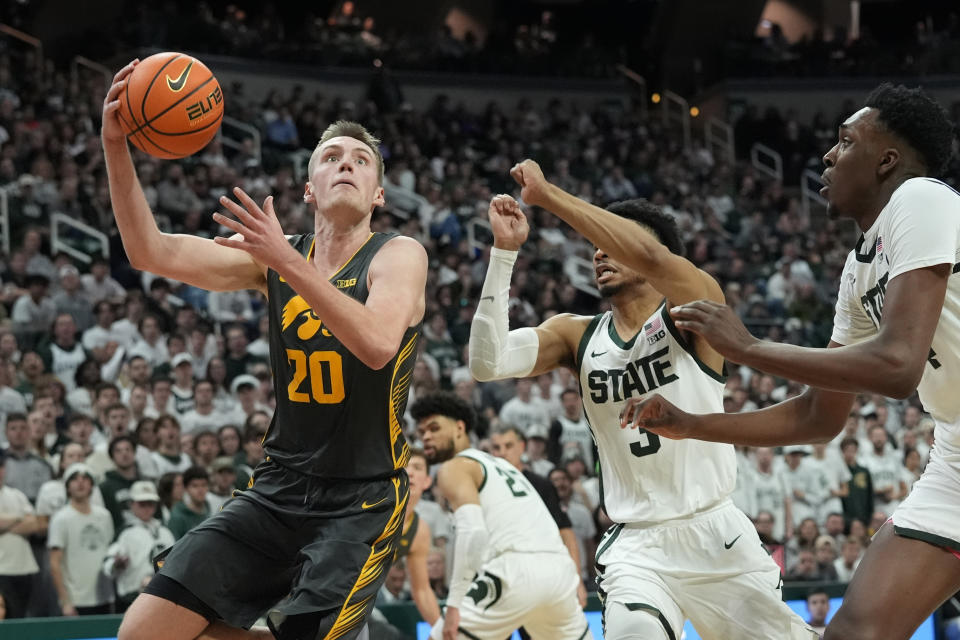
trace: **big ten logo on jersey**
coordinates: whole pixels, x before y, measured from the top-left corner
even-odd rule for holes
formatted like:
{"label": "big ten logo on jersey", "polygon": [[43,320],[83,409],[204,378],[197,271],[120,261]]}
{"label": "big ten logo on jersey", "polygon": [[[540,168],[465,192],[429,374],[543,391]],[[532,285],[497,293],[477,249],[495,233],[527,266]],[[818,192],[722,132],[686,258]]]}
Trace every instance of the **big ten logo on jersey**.
{"label": "big ten logo on jersey", "polygon": [[645,337],[649,345],[653,345],[667,335],[661,317],[658,315],[654,320],[644,326]]}
{"label": "big ten logo on jersey", "polygon": [[[328,350],[308,351],[288,348],[286,352],[287,358],[292,367],[292,375],[288,387],[288,399],[293,402],[304,403],[335,404],[343,401],[345,397],[342,356],[337,351]],[[298,319],[302,320],[296,330],[296,336],[304,342],[316,337],[318,333],[325,338],[333,337],[300,294],[294,295],[284,306],[281,321],[281,332],[287,331]]]}
{"label": "big ten logo on jersey", "polygon": [[670,371],[673,363],[669,359],[669,345],[651,354],[642,357],[630,363],[623,369],[617,368],[591,371],[588,375],[588,385],[591,400],[595,403],[600,404],[607,402],[611,399],[615,402],[620,402],[634,396],[639,396],[678,380],[677,373]]}
{"label": "big ten logo on jersey", "polygon": [[202,97],[196,102],[187,105],[186,112],[191,126],[195,126],[216,106],[223,102],[223,97],[220,87],[216,86],[213,91],[204,97]]}

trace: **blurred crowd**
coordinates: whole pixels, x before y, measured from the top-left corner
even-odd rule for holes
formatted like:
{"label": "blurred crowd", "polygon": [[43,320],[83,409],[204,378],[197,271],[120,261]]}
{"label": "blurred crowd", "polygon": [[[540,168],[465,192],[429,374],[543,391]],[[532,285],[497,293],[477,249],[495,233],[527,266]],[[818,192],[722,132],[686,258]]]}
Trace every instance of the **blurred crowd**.
{"label": "blurred crowd", "polygon": [[[152,573],[151,557],[212,513],[247,481],[264,454],[260,444],[275,407],[262,295],[255,292],[211,293],[132,270],[114,234],[109,258],[81,264],[51,238],[51,216],[59,212],[103,230],[114,228],[97,132],[102,90],[29,56],[0,55],[0,186],[8,196],[10,249],[0,265],[0,586],[8,617],[123,611]],[[602,510],[595,454],[572,374],[563,371],[514,382],[478,384],[467,371],[465,349],[492,239],[483,223],[492,194],[517,192],[507,170],[525,156],[540,161],[550,181],[598,205],[633,197],[645,197],[677,217],[690,259],[721,282],[727,301],[756,335],[777,341],[822,347],[829,340],[837,280],[856,233],[851,225],[802,210],[798,196],[739,161],[733,166],[697,141],[684,149],[681,136],[634,103],[577,105],[558,98],[541,110],[524,101],[474,110],[440,95],[426,111],[405,106],[393,112],[296,89],[255,102],[236,87],[228,104],[233,114],[260,127],[265,149],[227,150],[217,141],[184,162],[163,162],[135,152],[135,162],[147,198],[163,229],[209,237],[223,232],[210,219],[219,197],[238,184],[259,201],[271,193],[285,232],[310,231],[313,217],[302,201],[302,157],[330,121],[355,118],[382,137],[387,205],[374,213],[374,230],[395,229],[422,241],[430,256],[426,317],[410,400],[435,389],[452,389],[478,410],[477,447],[496,450],[488,436],[499,427],[514,425],[525,452],[521,463],[550,479],[578,537],[588,588],[593,547],[610,522]],[[858,400],[842,433],[827,446],[740,450],[736,503],[748,514],[790,581],[849,581],[873,533],[908,493],[929,455],[934,430],[916,397],[902,402],[867,395]],[[548,213],[525,206],[533,229],[514,270],[509,308],[513,327],[535,325],[559,312],[594,314],[608,307],[593,288],[592,247]],[[728,413],[761,408],[799,394],[800,386],[732,364],[723,403]],[[434,535],[428,571],[438,597],[445,595],[452,535],[450,517],[428,492],[417,508]],[[406,600],[404,568],[399,565],[384,586],[383,601]],[[814,136],[800,164],[816,159],[833,144],[830,136]],[[65,230],[57,241],[90,253],[88,238]],[[408,419],[407,438],[417,439]]]}
{"label": "blurred crowd", "polygon": [[866,26],[853,38],[844,27],[836,27],[828,32],[820,30],[793,43],[789,42],[780,25],[773,23],[764,24],[764,35],[746,40],[730,40],[724,53],[725,74],[729,77],[825,77],[870,76],[875,77],[920,76],[955,73],[960,66],[960,14],[952,11],[935,19],[930,14],[915,22],[901,21],[898,28],[881,36]]}

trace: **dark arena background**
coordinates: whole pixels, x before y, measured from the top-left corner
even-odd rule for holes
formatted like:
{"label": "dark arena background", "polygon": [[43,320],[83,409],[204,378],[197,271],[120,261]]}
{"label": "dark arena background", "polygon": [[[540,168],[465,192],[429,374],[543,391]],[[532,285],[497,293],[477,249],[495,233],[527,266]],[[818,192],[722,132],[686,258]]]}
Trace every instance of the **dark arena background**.
{"label": "dark arena background", "polygon": [[[409,386],[410,403],[440,389],[451,391],[475,408],[474,446],[490,452],[493,432],[512,424],[528,439],[523,463],[552,481],[575,534],[592,634],[603,637],[594,555],[611,523],[604,510],[592,442],[565,437],[567,423],[585,428],[576,376],[565,370],[522,381],[477,382],[469,371],[467,344],[494,240],[486,211],[494,194],[521,195],[509,169],[527,157],[538,161],[550,183],[599,206],[644,197],[677,220],[687,258],[718,281],[728,304],[756,337],[817,348],[830,342],[840,272],[860,233],[851,220],[828,217],[820,176],[840,125],[881,81],[922,87],[960,125],[960,5],[954,0],[453,0],[235,1],[3,0],[0,11],[0,438],[5,465],[0,484],[0,639],[21,640],[115,638],[125,609],[149,579],[162,528],[178,539],[244,487],[265,455],[262,443],[276,405],[264,294],[257,291],[211,292],[133,268],[115,224],[100,135],[103,100],[115,73],[131,60],[170,50],[193,55],[217,75],[225,109],[220,131],[206,148],[181,160],[161,160],[134,150],[136,172],[160,231],[210,238],[231,233],[210,217],[237,185],[260,204],[269,195],[285,234],[312,232],[313,209],[303,199],[309,159],[327,125],[342,119],[360,122],[381,139],[386,205],[374,210],[370,228],[409,235],[425,246],[429,258],[423,331]],[[783,574],[782,598],[806,621],[833,616],[868,545],[923,471],[933,445],[933,422],[915,393],[904,400],[861,393],[840,436],[821,448],[800,444],[802,474],[789,465],[790,451],[738,448],[738,484],[732,500],[750,517]],[[548,211],[521,204],[532,229],[515,265],[508,306],[511,328],[535,326],[560,312],[593,316],[610,308],[595,287],[594,247]],[[430,629],[413,602],[409,567],[402,560],[390,567],[369,618],[371,639],[427,638]],[[427,487],[415,511],[431,527],[425,576],[442,604],[452,575],[456,534],[446,502]],[[95,483],[91,500],[111,515],[112,533],[53,534],[57,513],[68,508],[64,472],[82,461]],[[723,405],[728,413],[764,408],[800,394],[802,385],[729,362]],[[925,640],[960,638],[960,593],[945,603],[912,637]],[[155,504],[153,539],[121,536],[132,524],[131,502]],[[864,458],[877,424],[885,430],[888,467]],[[99,599],[77,615],[64,598],[94,591]],[[839,444],[845,436],[858,440],[861,458],[844,462]],[[955,154],[939,179],[960,187],[960,162]],[[420,444],[415,420],[397,416],[410,446]],[[131,444],[135,461],[118,465],[117,442]],[[701,638],[689,622],[676,638]]]}

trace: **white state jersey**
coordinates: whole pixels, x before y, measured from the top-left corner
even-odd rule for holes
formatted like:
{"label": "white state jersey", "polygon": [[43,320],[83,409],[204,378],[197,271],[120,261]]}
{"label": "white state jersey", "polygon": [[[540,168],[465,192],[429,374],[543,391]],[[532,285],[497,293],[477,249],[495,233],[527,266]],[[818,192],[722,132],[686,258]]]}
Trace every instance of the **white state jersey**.
{"label": "white state jersey", "polygon": [[611,519],[618,523],[655,523],[691,515],[716,505],[733,492],[738,468],[733,445],[698,441],[662,439],[642,429],[620,429],[620,417],[627,399],[656,392],[686,412],[697,414],[722,412],[723,378],[700,361],[674,325],[664,303],[645,323],[643,329],[626,343],[616,334],[611,311],[598,316],[589,324],[579,345],[577,362],[585,412],[598,446],[601,472],[601,501]]}
{"label": "white state jersey", "polygon": [[554,552],[566,554],[566,549],[553,518],[536,490],[521,472],[505,460],[472,448],[461,451],[458,455],[475,460],[483,467],[484,479],[479,489],[479,499],[489,537],[489,543],[484,558],[485,562],[506,552]]}
{"label": "white state jersey", "polygon": [[960,456],[960,395],[957,391],[960,378],[960,195],[946,184],[932,178],[913,178],[904,182],[893,194],[870,229],[863,233],[854,251],[849,254],[841,277],[832,340],[843,345],[850,345],[874,336],[879,331],[886,289],[890,280],[908,271],[946,263],[952,267],[945,299],[921,381],[918,387],[920,400],[936,421],[935,440],[942,454]]}

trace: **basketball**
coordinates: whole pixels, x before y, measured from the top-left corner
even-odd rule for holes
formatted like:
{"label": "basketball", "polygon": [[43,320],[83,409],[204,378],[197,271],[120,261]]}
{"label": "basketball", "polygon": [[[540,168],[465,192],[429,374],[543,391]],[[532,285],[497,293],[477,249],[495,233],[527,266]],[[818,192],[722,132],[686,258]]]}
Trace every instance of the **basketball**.
{"label": "basketball", "polygon": [[135,147],[155,157],[166,159],[182,158],[198,152],[210,142],[218,130],[223,116],[224,105],[222,90],[212,72],[200,61],[189,55],[173,52],[166,52],[153,55],[143,60],[135,67],[119,97],[119,117],[129,140]]}

